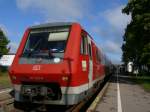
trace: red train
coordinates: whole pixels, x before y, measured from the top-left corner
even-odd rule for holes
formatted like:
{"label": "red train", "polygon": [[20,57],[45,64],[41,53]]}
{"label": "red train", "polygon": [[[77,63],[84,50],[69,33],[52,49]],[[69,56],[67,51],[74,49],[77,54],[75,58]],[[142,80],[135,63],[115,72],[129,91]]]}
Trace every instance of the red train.
{"label": "red train", "polygon": [[91,36],[82,28],[80,24],[76,23],[70,23],[66,22],[64,23],[53,23],[43,24],[31,27],[26,30],[17,52],[11,67],[9,71],[10,77],[13,84],[14,90],[15,95],[14,95],[16,107],[21,103],[29,103],[65,105],[73,105],[78,103],[84,99],[88,96],[92,95],[95,91],[99,87],[105,76],[111,73],[112,64],[111,63],[102,52],[96,45]]}

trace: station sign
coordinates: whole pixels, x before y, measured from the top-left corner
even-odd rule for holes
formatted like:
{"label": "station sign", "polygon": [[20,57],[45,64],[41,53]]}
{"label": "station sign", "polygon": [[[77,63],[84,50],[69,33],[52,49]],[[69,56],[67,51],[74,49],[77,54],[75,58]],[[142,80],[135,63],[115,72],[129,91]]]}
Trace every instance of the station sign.
{"label": "station sign", "polygon": [[11,66],[12,63],[15,56],[16,55],[3,55],[0,59],[0,66],[8,67]]}

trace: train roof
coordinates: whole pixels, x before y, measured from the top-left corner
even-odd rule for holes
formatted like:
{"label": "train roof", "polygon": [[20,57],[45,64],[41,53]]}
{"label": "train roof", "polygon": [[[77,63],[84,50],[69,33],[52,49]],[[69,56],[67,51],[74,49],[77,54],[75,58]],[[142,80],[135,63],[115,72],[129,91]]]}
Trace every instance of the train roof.
{"label": "train roof", "polygon": [[62,26],[69,26],[73,24],[73,22],[54,22],[52,23],[47,23],[33,26],[29,27],[32,29],[41,28],[53,27]]}

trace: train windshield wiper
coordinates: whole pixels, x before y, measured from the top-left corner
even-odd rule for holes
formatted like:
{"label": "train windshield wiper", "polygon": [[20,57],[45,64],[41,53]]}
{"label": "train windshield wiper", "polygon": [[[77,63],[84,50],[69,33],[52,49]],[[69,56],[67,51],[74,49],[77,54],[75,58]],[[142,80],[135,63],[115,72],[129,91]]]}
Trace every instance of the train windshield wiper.
{"label": "train windshield wiper", "polygon": [[35,51],[35,50],[40,43],[42,39],[38,40],[32,48],[26,49],[25,48],[25,52],[22,54],[26,56],[27,55],[29,57],[33,56],[32,55]]}

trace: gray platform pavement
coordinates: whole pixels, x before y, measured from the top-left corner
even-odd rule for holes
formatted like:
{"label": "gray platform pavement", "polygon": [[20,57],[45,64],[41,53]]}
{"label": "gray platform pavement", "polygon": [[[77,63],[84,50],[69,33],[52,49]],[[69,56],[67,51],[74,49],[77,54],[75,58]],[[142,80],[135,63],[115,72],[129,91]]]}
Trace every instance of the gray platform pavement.
{"label": "gray platform pavement", "polygon": [[[150,112],[150,93],[145,91],[144,90],[142,87],[136,84],[131,81],[131,77],[129,76],[124,76],[120,74],[121,75],[116,75],[111,78],[109,86],[104,96],[97,106],[96,111],[94,112]],[[118,93],[120,93],[120,98],[118,97]],[[119,86],[119,91],[118,88],[118,84]],[[118,76],[118,80],[117,82],[117,78]]]}

